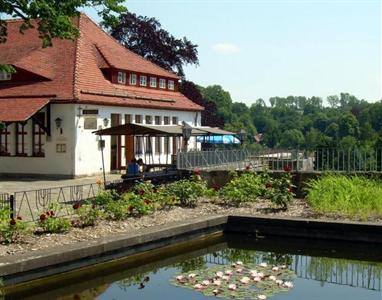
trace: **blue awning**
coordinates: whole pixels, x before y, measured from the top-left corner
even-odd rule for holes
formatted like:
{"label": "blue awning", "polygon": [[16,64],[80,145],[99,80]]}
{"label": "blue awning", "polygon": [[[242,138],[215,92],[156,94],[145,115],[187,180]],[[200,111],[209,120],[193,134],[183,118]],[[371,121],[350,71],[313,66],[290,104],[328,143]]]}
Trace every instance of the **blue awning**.
{"label": "blue awning", "polygon": [[197,138],[197,142],[203,143],[214,144],[240,144],[240,140],[233,135],[212,135],[210,136],[198,136]]}

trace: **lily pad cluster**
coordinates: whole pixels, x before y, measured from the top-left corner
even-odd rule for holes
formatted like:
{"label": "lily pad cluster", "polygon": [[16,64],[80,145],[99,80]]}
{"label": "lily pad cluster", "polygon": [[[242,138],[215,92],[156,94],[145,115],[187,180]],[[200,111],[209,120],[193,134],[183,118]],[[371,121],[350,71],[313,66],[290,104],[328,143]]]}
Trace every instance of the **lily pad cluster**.
{"label": "lily pad cluster", "polygon": [[265,300],[273,295],[281,292],[285,292],[293,288],[293,280],[296,274],[285,265],[276,266],[265,263],[257,264],[243,264],[240,260],[230,265],[226,265],[212,266],[206,269],[191,271],[187,273],[177,274],[171,279],[171,283],[176,286],[192,289],[202,293],[206,296],[213,296],[222,298],[249,299],[254,299]]}

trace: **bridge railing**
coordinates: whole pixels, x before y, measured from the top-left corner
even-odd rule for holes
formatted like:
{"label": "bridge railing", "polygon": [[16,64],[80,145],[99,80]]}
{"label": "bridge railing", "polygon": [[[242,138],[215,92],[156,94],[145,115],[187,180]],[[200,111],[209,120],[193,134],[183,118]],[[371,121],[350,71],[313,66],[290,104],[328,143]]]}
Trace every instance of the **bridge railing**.
{"label": "bridge railing", "polygon": [[291,171],[322,172],[330,171],[335,172],[382,172],[382,148],[374,149],[365,149],[351,148],[347,149],[335,148],[320,148],[315,150],[293,149],[270,149],[253,151],[245,149],[227,150],[217,150],[199,151],[179,152],[177,156],[177,168],[181,170],[191,170],[196,168],[205,169],[242,169],[250,167],[256,170],[262,170],[266,169],[276,171],[281,171],[287,169]]}

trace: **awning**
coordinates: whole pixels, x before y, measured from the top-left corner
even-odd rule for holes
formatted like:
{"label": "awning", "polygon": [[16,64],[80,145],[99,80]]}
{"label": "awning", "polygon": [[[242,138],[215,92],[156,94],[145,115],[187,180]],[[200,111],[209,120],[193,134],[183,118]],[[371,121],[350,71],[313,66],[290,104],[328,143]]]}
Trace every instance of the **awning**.
{"label": "awning", "polygon": [[[142,135],[159,136],[182,136],[182,125],[150,125],[136,124],[130,123],[128,124],[121,125],[100,130],[93,132],[97,135],[131,135],[138,136]],[[233,134],[232,132],[225,131],[218,128],[208,127],[192,127],[192,131],[191,135],[194,136],[214,135]]]}
{"label": "awning", "polygon": [[41,109],[51,101],[47,98],[0,98],[0,122],[20,122],[28,120],[30,118]]}
{"label": "awning", "polygon": [[207,136],[201,136],[197,137],[197,142],[212,144],[240,144],[240,140],[233,135],[211,135]]}

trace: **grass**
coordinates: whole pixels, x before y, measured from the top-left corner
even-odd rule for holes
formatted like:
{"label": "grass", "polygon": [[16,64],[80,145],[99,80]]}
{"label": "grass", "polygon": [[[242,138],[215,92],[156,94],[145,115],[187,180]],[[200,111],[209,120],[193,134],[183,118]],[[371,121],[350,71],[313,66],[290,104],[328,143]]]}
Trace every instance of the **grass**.
{"label": "grass", "polygon": [[382,217],[382,182],[378,180],[358,176],[326,175],[325,176],[315,180],[310,181],[306,189],[307,193],[307,200],[314,212],[322,214],[331,214],[364,220]]}

